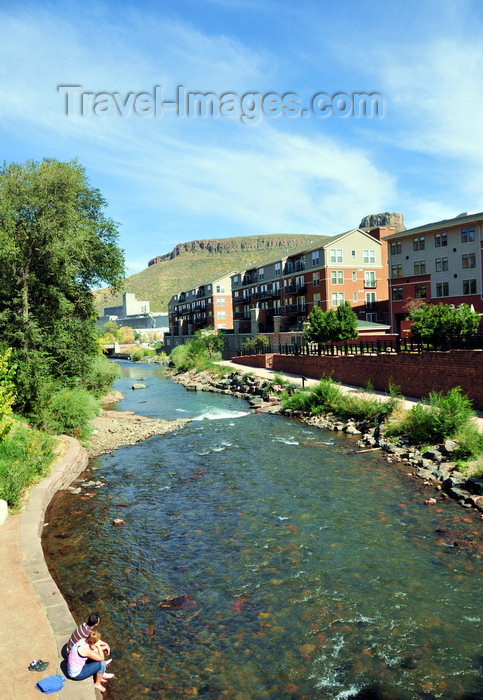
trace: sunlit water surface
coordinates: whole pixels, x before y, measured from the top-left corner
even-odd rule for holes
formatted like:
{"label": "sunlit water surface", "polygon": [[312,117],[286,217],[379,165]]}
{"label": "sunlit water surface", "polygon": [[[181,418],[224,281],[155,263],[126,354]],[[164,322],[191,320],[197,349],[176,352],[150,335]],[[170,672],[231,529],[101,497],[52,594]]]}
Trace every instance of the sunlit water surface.
{"label": "sunlit water surface", "polygon": [[[63,492],[54,502],[44,543],[65,597],[78,618],[98,609],[104,638],[112,644],[116,679],[110,683],[109,697],[119,700],[142,698],[320,698],[382,697],[403,700],[415,698],[483,698],[482,601],[482,524],[479,516],[439,497],[434,490],[407,476],[405,467],[389,465],[375,452],[358,453],[355,441],[277,416],[252,414],[244,401],[216,394],[187,392],[156,368],[122,363],[123,377],[116,386],[127,396],[117,407],[155,417],[194,419],[186,428],[95,459],[81,479],[101,480],[103,487],[84,487],[81,496]],[[147,389],[132,392],[131,384],[142,377]],[[429,508],[423,501],[436,494],[437,505]],[[113,526],[118,517],[126,524]]]}

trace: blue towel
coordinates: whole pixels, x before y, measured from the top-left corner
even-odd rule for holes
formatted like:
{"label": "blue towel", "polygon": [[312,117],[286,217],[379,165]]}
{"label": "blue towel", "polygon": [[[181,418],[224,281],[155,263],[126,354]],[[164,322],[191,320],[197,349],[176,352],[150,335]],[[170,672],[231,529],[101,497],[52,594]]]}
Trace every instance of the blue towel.
{"label": "blue towel", "polygon": [[63,688],[65,679],[60,675],[53,675],[43,679],[36,683],[36,688],[40,691],[47,694],[55,693]]}

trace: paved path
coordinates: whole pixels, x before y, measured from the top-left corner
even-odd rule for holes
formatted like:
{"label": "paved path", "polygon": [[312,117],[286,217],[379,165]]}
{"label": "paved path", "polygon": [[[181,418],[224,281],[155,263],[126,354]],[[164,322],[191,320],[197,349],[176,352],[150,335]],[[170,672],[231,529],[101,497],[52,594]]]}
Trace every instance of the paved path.
{"label": "paved path", "polygon": [[[35,686],[36,682],[50,675],[58,674],[65,675],[60,651],[76,625],[64,599],[50,575],[43,557],[40,537],[44,522],[45,509],[56,491],[71,482],[86,466],[87,454],[78,442],[66,437],[67,451],[55,464],[50,475],[34,487],[22,513],[10,515],[5,523],[0,526],[0,560],[1,564],[0,587],[0,675],[1,679],[0,698],[7,700],[39,700],[43,695]],[[67,680],[62,691],[48,695],[55,700],[92,700],[103,696],[93,688],[93,679],[77,682]],[[50,663],[45,672],[31,672],[27,668],[33,659],[41,659]]]}

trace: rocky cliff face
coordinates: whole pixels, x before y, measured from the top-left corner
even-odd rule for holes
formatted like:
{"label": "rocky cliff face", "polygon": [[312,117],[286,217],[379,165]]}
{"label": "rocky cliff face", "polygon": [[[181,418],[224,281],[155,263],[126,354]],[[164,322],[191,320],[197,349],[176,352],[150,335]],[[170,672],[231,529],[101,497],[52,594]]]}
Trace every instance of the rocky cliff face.
{"label": "rocky cliff face", "polygon": [[406,230],[404,223],[404,218],[403,214],[392,212],[386,212],[365,216],[361,221],[360,228],[366,228],[383,227],[394,228],[398,231]]}
{"label": "rocky cliff face", "polygon": [[196,240],[176,245],[170,253],[160,256],[154,258],[149,261],[148,266],[164,261],[173,259],[181,255],[192,253],[198,253],[202,251],[217,254],[228,254],[236,250],[256,250],[260,251],[265,249],[269,252],[274,250],[287,248],[291,250],[302,245],[310,246],[312,239],[322,238],[319,236],[285,236],[269,235],[271,236],[251,237],[239,237],[223,239],[216,239]]}

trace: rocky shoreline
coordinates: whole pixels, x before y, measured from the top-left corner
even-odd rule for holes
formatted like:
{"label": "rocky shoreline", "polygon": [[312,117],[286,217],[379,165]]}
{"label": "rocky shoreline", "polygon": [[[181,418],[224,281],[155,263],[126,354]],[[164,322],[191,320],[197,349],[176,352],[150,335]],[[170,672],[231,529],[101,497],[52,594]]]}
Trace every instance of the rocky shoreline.
{"label": "rocky shoreline", "polygon": [[[138,415],[131,411],[119,411],[104,409],[99,416],[92,420],[92,435],[87,449],[90,459],[110,452],[122,446],[134,445],[140,441],[156,435],[160,435],[180,429],[190,422],[189,418],[172,421],[161,419],[154,419]],[[112,392],[102,399],[102,406],[109,406],[124,398],[120,392]]]}
{"label": "rocky shoreline", "polygon": [[[457,444],[451,440],[446,440],[444,444],[429,447],[423,452],[411,445],[403,438],[396,441],[384,438],[381,425],[374,426],[365,422],[359,422],[352,420],[341,420],[331,414],[315,416],[298,411],[288,411],[283,409],[276,392],[277,387],[269,380],[256,376],[256,368],[252,368],[254,373],[237,371],[225,374],[221,379],[208,371],[200,372],[191,371],[179,373],[168,370],[169,376],[190,391],[208,391],[228,394],[247,400],[255,412],[265,412],[284,415],[301,421],[314,427],[342,432],[350,436],[358,437],[357,446],[362,450],[380,450],[388,463],[397,460],[406,464],[409,469],[409,474],[433,486],[441,497],[455,499],[462,507],[474,509],[483,514],[483,478],[467,477],[456,469],[456,464],[450,460]],[[436,504],[436,499],[428,499],[425,504],[432,505]]]}

